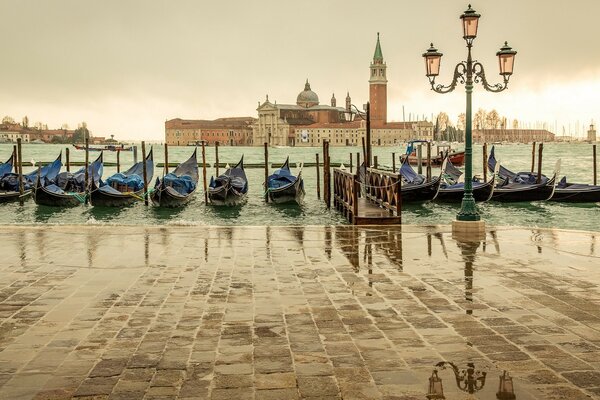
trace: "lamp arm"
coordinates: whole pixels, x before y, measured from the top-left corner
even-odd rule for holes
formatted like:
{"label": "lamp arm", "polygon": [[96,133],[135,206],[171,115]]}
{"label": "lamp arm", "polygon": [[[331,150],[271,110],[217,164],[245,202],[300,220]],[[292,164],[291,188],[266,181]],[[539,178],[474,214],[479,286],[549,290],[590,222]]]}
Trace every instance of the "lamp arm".
{"label": "lamp arm", "polygon": [[465,81],[465,78],[467,70],[466,62],[461,62],[456,65],[454,70],[454,74],[452,82],[449,85],[445,86],[441,84],[435,84],[435,77],[429,77],[430,82],[432,90],[438,93],[448,93],[454,90],[459,82],[464,85]]}
{"label": "lamp arm", "polygon": [[353,109],[356,110],[355,114],[359,116],[362,120],[366,120],[366,117],[365,112],[361,112],[354,104],[351,104],[351,108],[355,108]]}
{"label": "lamp arm", "polygon": [[489,84],[487,80],[485,75],[485,71],[483,65],[479,62],[473,63],[474,83],[481,83],[484,88],[488,91],[496,93],[507,89],[508,85],[509,77],[504,76],[504,82],[495,84]]}

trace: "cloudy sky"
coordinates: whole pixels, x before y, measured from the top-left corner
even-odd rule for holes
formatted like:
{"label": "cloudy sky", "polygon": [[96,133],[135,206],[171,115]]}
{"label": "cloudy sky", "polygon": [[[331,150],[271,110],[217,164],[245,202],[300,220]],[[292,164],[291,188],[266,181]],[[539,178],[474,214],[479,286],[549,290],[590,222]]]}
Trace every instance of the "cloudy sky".
{"label": "cloudy sky", "polygon": [[[445,110],[453,120],[465,109],[463,88],[445,96],[430,92],[421,55],[432,41],[444,53],[440,83],[450,80],[453,66],[467,55],[458,17],[466,7],[466,1],[448,0],[411,1],[407,0],[366,1],[346,0],[223,0],[219,1],[197,0],[0,0],[2,65],[0,100],[0,113],[19,120],[27,114],[31,123],[41,121],[52,127],[86,121],[95,136],[115,134],[119,139],[162,139],[166,118],[212,119],[224,116],[256,116],[257,102],[266,96],[281,103],[293,103],[307,77],[322,103],[328,103],[333,92],[341,104],[347,90],[357,106],[368,100],[368,67],[373,55],[377,32],[381,33],[383,54],[388,66],[388,117],[397,121],[410,114],[428,116]],[[495,54],[505,39],[518,53],[510,89],[500,94],[487,93],[480,87],[475,88],[474,107],[495,108],[502,115],[535,125],[537,121],[547,122],[548,128],[582,133],[592,119],[600,120],[600,49],[597,42],[600,0],[478,0],[472,5],[482,16],[473,55],[486,66],[489,81],[499,80]]]}

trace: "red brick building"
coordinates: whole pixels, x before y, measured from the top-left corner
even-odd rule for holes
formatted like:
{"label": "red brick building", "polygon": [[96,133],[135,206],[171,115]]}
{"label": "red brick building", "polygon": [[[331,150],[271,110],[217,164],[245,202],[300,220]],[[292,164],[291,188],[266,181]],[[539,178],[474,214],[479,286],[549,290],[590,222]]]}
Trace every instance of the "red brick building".
{"label": "red brick building", "polygon": [[182,146],[199,144],[202,141],[206,141],[209,145],[213,145],[217,142],[222,145],[242,146],[252,144],[252,125],[256,119],[251,117],[231,117],[227,118],[221,118],[214,120],[186,120],[178,118],[165,121],[165,135],[166,143],[170,145]]}

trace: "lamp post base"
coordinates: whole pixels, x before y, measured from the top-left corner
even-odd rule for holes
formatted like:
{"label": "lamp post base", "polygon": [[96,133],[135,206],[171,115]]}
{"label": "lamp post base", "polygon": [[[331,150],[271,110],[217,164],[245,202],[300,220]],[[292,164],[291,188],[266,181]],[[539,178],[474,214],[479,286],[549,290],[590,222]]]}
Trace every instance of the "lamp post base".
{"label": "lamp post base", "polygon": [[485,222],[481,220],[477,221],[462,221],[456,220],[452,222],[452,235],[453,239],[461,241],[478,241],[485,240],[486,235],[485,226]]}

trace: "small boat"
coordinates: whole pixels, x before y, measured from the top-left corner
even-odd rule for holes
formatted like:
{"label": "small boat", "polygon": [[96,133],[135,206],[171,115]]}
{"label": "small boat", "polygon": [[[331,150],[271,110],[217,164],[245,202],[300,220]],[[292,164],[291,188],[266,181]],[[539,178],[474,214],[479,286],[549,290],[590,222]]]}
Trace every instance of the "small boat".
{"label": "small boat", "polygon": [[[89,187],[85,186],[85,166],[74,173],[68,172],[59,173],[53,177],[49,175],[43,176],[36,178],[32,194],[36,204],[57,207],[73,207],[85,202],[88,192]],[[96,185],[100,181],[103,171],[103,154],[101,153],[96,160],[89,164],[88,169],[88,176],[89,181],[96,181]]]}
{"label": "small boat", "polygon": [[549,179],[548,177],[542,175],[540,182],[537,182],[537,176],[529,172],[523,172],[515,173],[502,166],[497,166],[495,155],[494,147],[492,147],[488,160],[488,168],[492,171],[497,171],[500,182],[496,184],[491,200],[503,202],[519,202],[542,201],[548,200],[554,195],[556,178],[560,165],[560,160],[557,161],[555,171],[553,177]]}
{"label": "small boat", "polygon": [[[460,182],[463,172],[459,170],[448,160],[444,172],[440,188],[435,199],[436,201],[445,202],[461,202],[464,195],[464,182]],[[491,173],[491,177],[485,182],[483,182],[477,178],[473,178],[472,186],[474,199],[478,202],[484,202],[490,200],[494,191],[495,175]]]}
{"label": "small boat", "polygon": [[305,195],[303,179],[301,175],[302,173],[302,166],[297,176],[293,176],[289,167],[289,156],[282,166],[267,178],[267,195],[270,201],[274,203],[280,203],[295,202],[301,205]]}
{"label": "small boat", "polygon": [[[106,145],[102,147],[89,147],[88,150],[91,151],[97,152],[102,151],[129,151],[133,150],[133,146],[125,147],[123,143],[118,145]],[[74,147],[78,150],[86,150],[85,146],[73,144]]]}
{"label": "small boat", "polygon": [[183,206],[191,200],[197,188],[199,178],[197,158],[197,150],[196,148],[190,158],[177,166],[173,172],[167,174],[161,179],[157,177],[154,189],[150,197],[153,203],[158,206],[171,208]]}
{"label": "small boat", "polygon": [[[92,206],[113,207],[121,207],[129,205],[139,200],[143,200],[144,190],[143,171],[144,165],[141,161],[136,163],[123,173],[117,173],[111,176],[104,182],[100,181],[97,183],[94,179],[91,184],[90,199]],[[149,186],[152,180],[154,171],[153,153],[152,148],[146,158],[146,171],[147,177],[146,182]]]}
{"label": "small boat", "polygon": [[554,194],[549,201],[580,203],[593,203],[600,202],[600,186],[596,185],[571,183],[567,182],[566,176],[560,180],[555,189]]}
{"label": "small boat", "polygon": [[[441,182],[441,176],[433,177],[431,181],[427,182],[425,177],[416,173],[410,165],[406,157],[399,171],[403,181],[401,187],[402,202],[423,202],[433,200],[437,195]],[[442,172],[445,168],[445,165],[442,169]]]}
{"label": "small boat", "polygon": [[[465,157],[465,151],[450,151],[437,154],[431,154],[431,166],[441,167],[446,157],[447,157],[452,164],[456,166],[460,166],[464,165]],[[427,143],[427,140],[413,140],[408,143],[406,154],[402,156],[402,161],[407,158],[411,165],[419,165],[419,161],[415,147],[415,143]],[[427,165],[427,159],[425,154],[421,160],[421,165],[423,166]]]}
{"label": "small boat", "polygon": [[243,154],[242,157],[236,166],[232,168],[228,168],[224,173],[216,178],[212,177],[208,189],[208,197],[211,204],[218,205],[226,205],[230,206],[239,205],[246,201],[248,189],[248,181],[244,170],[243,159]]}
{"label": "small boat", "polygon": [[[18,201],[21,196],[19,190],[19,181],[18,174],[11,172],[13,160],[12,161],[12,156],[8,161],[0,166],[1,171],[0,184],[0,203],[15,201]],[[62,151],[55,161],[45,166],[41,167],[39,171],[36,169],[29,173],[23,175],[23,186],[24,188],[23,197],[29,197],[32,192],[32,188],[38,176],[44,177],[48,176],[54,179],[59,172],[62,166],[61,157],[62,159]],[[8,170],[8,164],[10,163],[11,168]]]}

